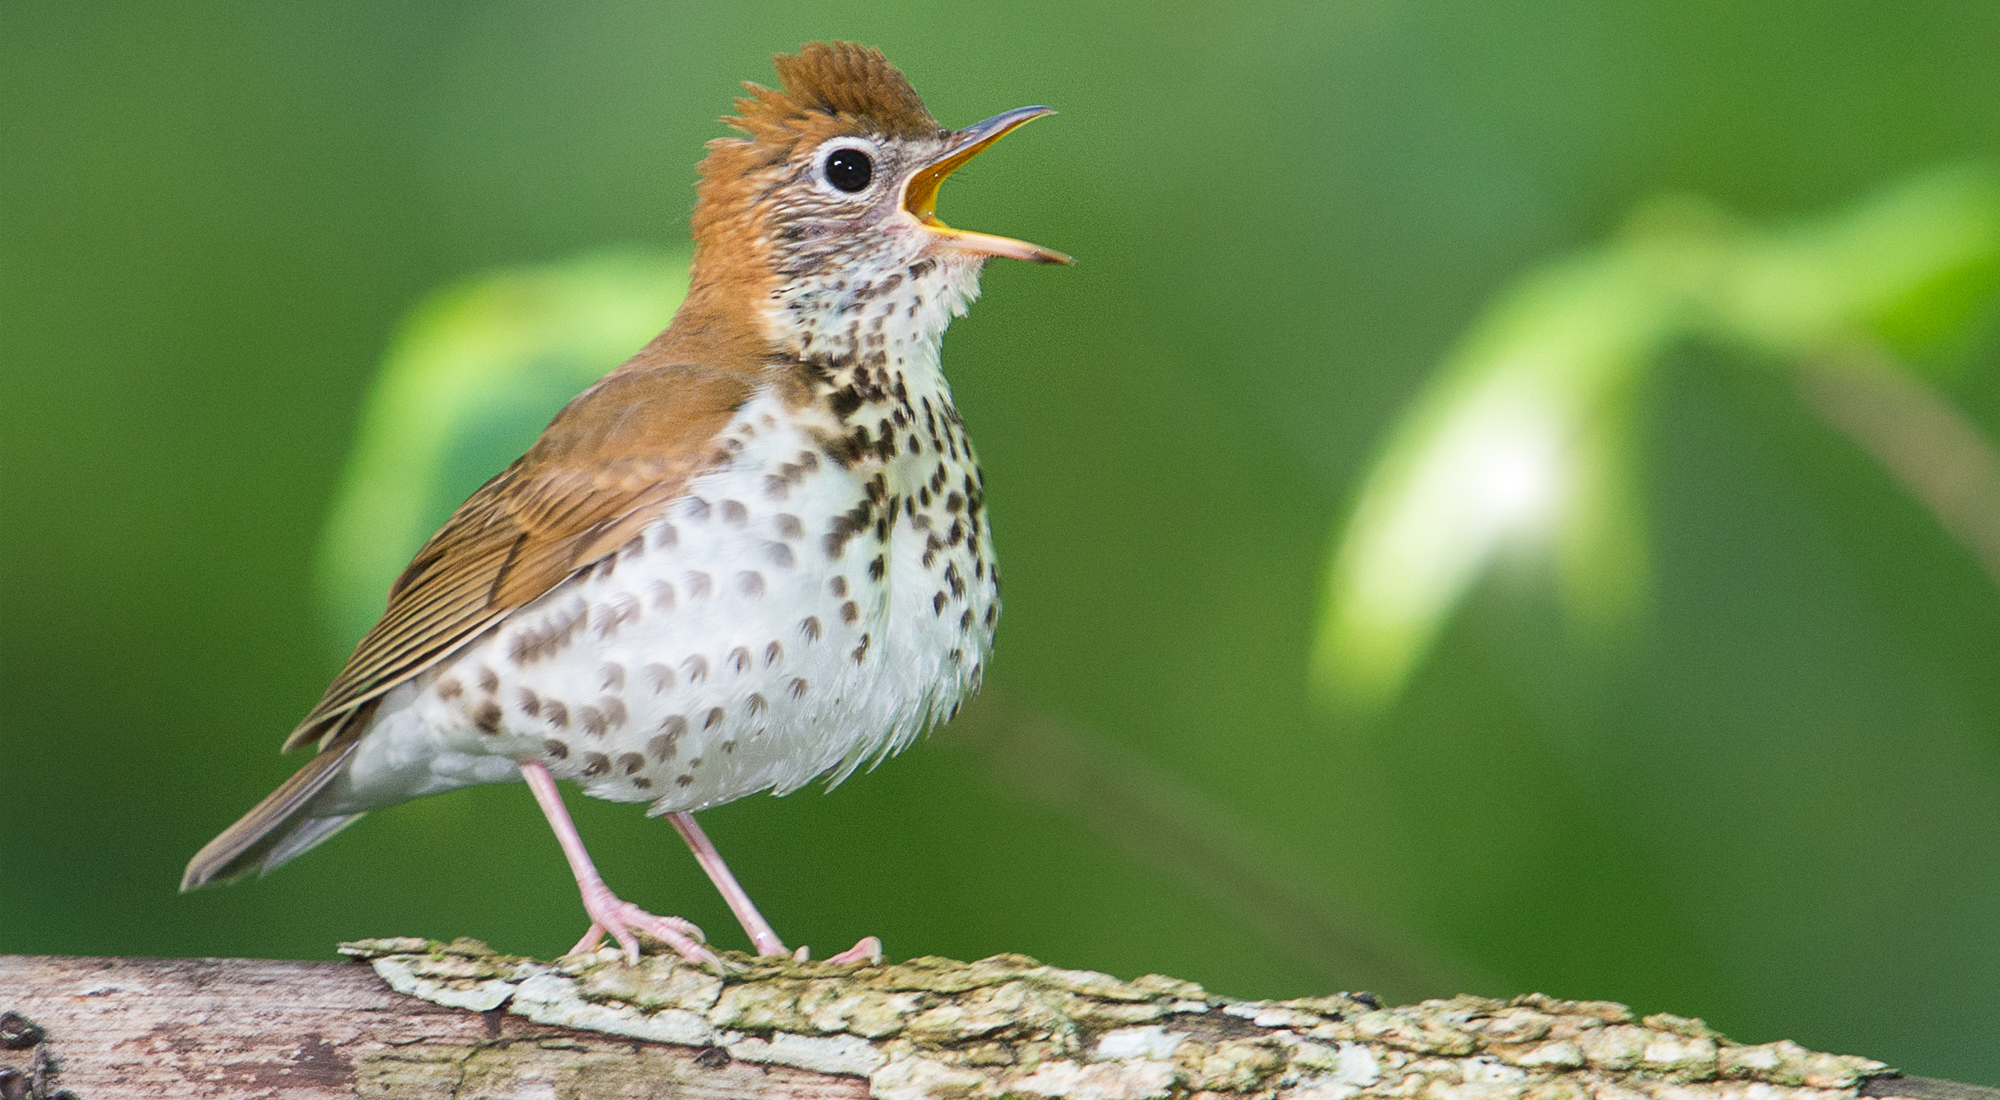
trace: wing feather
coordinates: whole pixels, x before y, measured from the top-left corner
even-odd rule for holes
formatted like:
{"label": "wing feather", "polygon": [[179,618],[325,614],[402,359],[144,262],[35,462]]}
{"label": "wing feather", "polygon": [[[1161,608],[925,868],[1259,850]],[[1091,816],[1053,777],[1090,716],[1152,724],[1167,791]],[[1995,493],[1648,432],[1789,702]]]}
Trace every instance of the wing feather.
{"label": "wing feather", "polygon": [[342,727],[341,717],[440,662],[498,624],[506,616],[627,543],[684,494],[689,480],[727,456],[711,444],[752,393],[757,375],[751,370],[678,365],[649,367],[636,360],[588,389],[560,412],[530,451],[468,499],[418,553],[391,589],[385,614],[357,646],[342,672],[285,743],[287,751]]}

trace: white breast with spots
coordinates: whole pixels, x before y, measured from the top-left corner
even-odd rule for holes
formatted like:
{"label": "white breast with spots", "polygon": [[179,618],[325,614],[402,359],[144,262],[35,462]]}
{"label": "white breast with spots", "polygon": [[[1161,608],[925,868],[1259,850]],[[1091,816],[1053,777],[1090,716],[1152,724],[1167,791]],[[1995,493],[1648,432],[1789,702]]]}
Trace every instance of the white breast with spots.
{"label": "white breast with spots", "polygon": [[[951,713],[977,684],[989,654],[999,601],[976,466],[952,412],[944,432],[912,426],[899,445],[860,457],[823,446],[765,389],[743,408],[723,437],[735,459],[691,482],[687,494],[625,551],[556,587],[445,664],[388,694],[346,774],[318,800],[315,813],[352,813],[470,784],[518,779],[515,760],[537,759],[602,799],[652,802],[651,813],[699,809],[769,788],[783,794],[824,773],[840,779],[863,763],[890,754]],[[951,404],[933,367],[925,386],[941,420]],[[854,419],[868,424],[879,409],[863,408]]]}

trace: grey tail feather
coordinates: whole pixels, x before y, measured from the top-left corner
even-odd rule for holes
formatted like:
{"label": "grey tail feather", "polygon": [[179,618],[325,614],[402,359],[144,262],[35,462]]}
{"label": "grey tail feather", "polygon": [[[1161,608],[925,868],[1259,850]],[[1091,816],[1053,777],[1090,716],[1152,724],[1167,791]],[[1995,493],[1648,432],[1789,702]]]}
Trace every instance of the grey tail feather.
{"label": "grey tail feather", "polygon": [[184,892],[265,872],[297,856],[358,819],[360,814],[319,817],[306,812],[313,798],[343,771],[359,742],[358,728],[366,722],[354,722],[329,745],[235,823],[201,849],[188,864],[180,889]]}

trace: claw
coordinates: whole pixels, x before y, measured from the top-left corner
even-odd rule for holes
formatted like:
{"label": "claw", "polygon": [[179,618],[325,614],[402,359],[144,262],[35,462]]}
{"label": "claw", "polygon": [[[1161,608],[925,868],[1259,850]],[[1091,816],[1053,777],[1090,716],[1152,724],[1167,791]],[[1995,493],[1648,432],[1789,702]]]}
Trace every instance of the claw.
{"label": "claw", "polygon": [[721,965],[718,957],[705,946],[705,936],[699,927],[682,918],[652,914],[618,898],[606,888],[585,891],[585,907],[593,919],[592,925],[572,953],[592,952],[607,932],[617,941],[630,964],[637,965],[641,956],[639,934],[664,943],[687,961],[712,968]]}
{"label": "claw", "polygon": [[881,939],[874,936],[867,936],[845,951],[830,957],[825,961],[832,963],[849,963],[868,962],[879,965],[883,961],[884,949]]}

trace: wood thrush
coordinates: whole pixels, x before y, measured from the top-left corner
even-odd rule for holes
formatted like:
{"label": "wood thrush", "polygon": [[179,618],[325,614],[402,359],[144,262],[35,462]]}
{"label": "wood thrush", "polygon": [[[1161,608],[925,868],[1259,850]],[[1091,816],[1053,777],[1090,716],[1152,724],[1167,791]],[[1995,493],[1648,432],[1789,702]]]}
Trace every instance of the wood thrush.
{"label": "wood thrush", "polygon": [[[562,409],[530,450],[463,503],[390,588],[386,611],[284,746],[318,745],[315,758],[192,858],[182,890],[270,870],[313,847],[370,810],[467,785],[525,779],[544,811],[577,878],[592,925],[576,950],[593,949],[608,932],[635,961],[641,932],[696,960],[714,961],[698,928],[618,900],[595,871],[554,784],[569,778],[594,797],[643,803],[674,822],[763,955],[786,951],[695,822],[692,812],[767,789],[783,795],[824,774],[837,782],[950,716],[981,680],[1000,604],[980,470],[938,362],[941,334],[974,296],[987,257],[1067,264],[1067,256],[1024,242],[949,228],[933,212],[942,179],[1045,107],[1018,108],[959,131],[941,128],[903,76],[874,49],[836,41],[774,58],[782,91],[749,84],[728,123],[745,135],[710,142],[691,225],[696,246],[689,295],[665,332]],[[836,959],[880,955],[872,936]]]}

